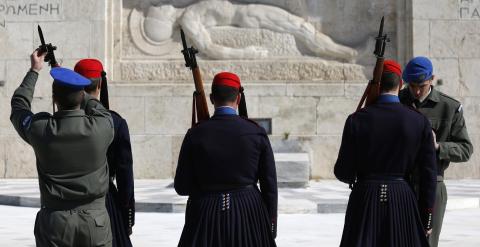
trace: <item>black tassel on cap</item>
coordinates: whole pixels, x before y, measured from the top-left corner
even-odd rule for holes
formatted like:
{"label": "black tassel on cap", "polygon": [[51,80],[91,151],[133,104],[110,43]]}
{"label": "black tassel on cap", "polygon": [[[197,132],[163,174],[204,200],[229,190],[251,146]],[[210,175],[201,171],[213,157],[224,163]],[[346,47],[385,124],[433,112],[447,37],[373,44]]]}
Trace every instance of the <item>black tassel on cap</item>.
{"label": "black tassel on cap", "polygon": [[109,103],[108,88],[106,74],[106,72],[102,71],[101,74],[101,81],[102,79],[101,86],[100,97],[100,101],[105,108],[108,109],[109,109]]}
{"label": "black tassel on cap", "polygon": [[244,88],[242,87],[241,86],[239,91],[241,96],[241,97],[239,105],[239,115],[242,117],[248,118],[248,114],[247,110],[246,101],[244,93]]}

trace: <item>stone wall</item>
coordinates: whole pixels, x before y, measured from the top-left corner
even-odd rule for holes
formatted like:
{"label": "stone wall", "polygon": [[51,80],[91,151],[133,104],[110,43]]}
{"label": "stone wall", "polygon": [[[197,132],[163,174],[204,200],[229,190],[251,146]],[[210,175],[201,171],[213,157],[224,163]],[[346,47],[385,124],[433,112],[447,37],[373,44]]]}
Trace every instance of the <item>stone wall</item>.
{"label": "stone wall", "polygon": [[452,163],[447,172],[447,177],[451,178],[462,177],[480,177],[480,85],[478,81],[479,76],[480,54],[478,47],[480,43],[480,0],[448,0],[436,1],[414,0],[410,6],[412,15],[411,21],[412,29],[412,56],[427,56],[431,58],[433,63],[436,77],[441,80],[440,86],[437,80],[438,89],[462,102],[464,109],[464,115],[470,137],[474,145],[474,155],[468,163]]}
{"label": "stone wall", "polygon": [[[337,1],[323,0],[238,0],[233,3],[261,3],[277,6],[306,19],[338,43],[355,48],[361,52],[356,64],[337,62],[307,55],[292,35],[277,33],[267,30],[256,30],[227,27],[214,28],[210,30],[215,42],[233,47],[248,44],[267,45],[273,57],[260,60],[211,60],[199,54],[199,61],[208,95],[210,82],[214,74],[223,70],[230,70],[239,74],[245,86],[248,108],[250,117],[272,118],[272,131],[271,140],[275,151],[286,153],[293,152],[308,152],[311,163],[311,178],[333,178],[332,170],[338,151],[345,117],[354,110],[371,72],[371,67],[375,60],[371,52],[373,38],[376,34],[381,15],[386,15],[386,30],[392,41],[387,48],[387,56],[403,62],[413,55],[427,55],[433,58],[437,76],[444,80],[440,89],[462,100],[470,133],[475,143],[480,143],[480,126],[476,120],[479,110],[479,89],[475,82],[475,65],[480,64],[474,44],[478,35],[475,11],[470,9],[469,19],[461,18],[462,8],[468,1],[439,1],[434,8],[424,11],[426,1],[380,0]],[[96,57],[104,62],[110,81],[111,107],[123,115],[129,124],[133,148],[135,176],[139,178],[170,178],[174,175],[179,149],[184,135],[190,124],[193,85],[189,69],[185,69],[177,34],[165,55],[152,55],[152,45],[140,47],[131,36],[139,33],[131,25],[132,11],[136,10],[142,16],[148,6],[172,3],[177,7],[185,7],[197,1],[189,0],[172,1],[168,0],[91,0],[85,1],[68,0],[12,1],[0,2],[0,50],[5,56],[0,57],[0,93],[0,177],[36,177],[34,154],[30,147],[18,138],[9,121],[11,95],[29,67],[28,55],[39,43],[35,25],[41,24],[46,39],[59,47],[56,54],[65,67],[72,67],[79,58]],[[40,76],[33,104],[34,111],[51,111],[50,78],[46,68]],[[457,165],[449,169],[449,177],[480,177],[478,151],[469,163]],[[39,6],[43,6],[41,15]]]}

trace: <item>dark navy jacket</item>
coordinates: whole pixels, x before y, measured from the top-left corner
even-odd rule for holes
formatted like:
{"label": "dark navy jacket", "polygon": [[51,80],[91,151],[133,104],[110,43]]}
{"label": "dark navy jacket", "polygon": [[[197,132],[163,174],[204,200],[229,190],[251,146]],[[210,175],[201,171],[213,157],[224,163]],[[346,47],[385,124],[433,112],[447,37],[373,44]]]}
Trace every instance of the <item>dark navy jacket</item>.
{"label": "dark navy jacket", "polygon": [[109,174],[111,178],[115,178],[117,186],[119,202],[122,207],[122,215],[129,221],[124,223],[134,226],[134,222],[135,205],[134,192],[133,162],[129,131],[127,123],[119,114],[113,111],[110,111],[114,125],[114,138],[112,143],[109,147],[107,153],[107,157],[109,168]]}
{"label": "dark navy jacket", "polygon": [[352,183],[358,178],[371,175],[386,175],[401,176],[407,178],[414,169],[418,167],[421,179],[420,191],[420,210],[431,211],[434,205],[436,181],[436,159],[431,125],[427,118],[418,112],[401,104],[396,96],[396,102],[379,102],[355,112],[348,117],[345,124],[340,150],[334,170],[335,175],[341,182]]}
{"label": "dark navy jacket", "polygon": [[183,141],[179,157],[174,184],[176,192],[181,195],[193,195],[199,192],[229,190],[248,185],[255,185],[259,180],[261,193],[268,210],[271,219],[275,220],[277,215],[277,182],[274,158],[270,143],[265,130],[256,124],[237,115],[223,115],[215,114],[212,118],[195,126],[188,131]]}

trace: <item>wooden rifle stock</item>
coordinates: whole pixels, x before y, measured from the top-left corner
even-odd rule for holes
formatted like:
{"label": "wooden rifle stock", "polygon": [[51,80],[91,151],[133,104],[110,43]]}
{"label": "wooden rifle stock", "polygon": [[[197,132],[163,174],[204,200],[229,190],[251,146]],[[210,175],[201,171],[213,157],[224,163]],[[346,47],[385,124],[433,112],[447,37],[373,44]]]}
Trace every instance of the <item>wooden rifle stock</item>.
{"label": "wooden rifle stock", "polygon": [[383,57],[378,57],[376,61],[376,64],[374,69],[373,78],[370,91],[367,95],[366,102],[366,106],[370,105],[374,103],[378,97],[380,93],[380,84],[382,76],[383,71],[384,59]]}
{"label": "wooden rifle stock", "polygon": [[194,82],[195,87],[195,91],[193,95],[192,116],[192,128],[196,123],[198,121],[204,121],[209,119],[210,117],[202,79],[200,70],[198,67],[195,55],[198,51],[193,47],[188,48],[183,30],[180,29],[183,48],[182,52],[184,56],[185,60],[185,66],[190,68],[192,71]]}
{"label": "wooden rifle stock", "polygon": [[[195,87],[195,91],[194,95],[195,99],[194,105],[195,103],[196,113],[196,117],[199,122],[201,121],[208,120],[210,116],[207,103],[200,71],[198,67],[194,68],[192,71]],[[195,112],[192,112],[192,120],[194,120],[195,114]],[[192,127],[194,123],[196,122],[192,122]]]}

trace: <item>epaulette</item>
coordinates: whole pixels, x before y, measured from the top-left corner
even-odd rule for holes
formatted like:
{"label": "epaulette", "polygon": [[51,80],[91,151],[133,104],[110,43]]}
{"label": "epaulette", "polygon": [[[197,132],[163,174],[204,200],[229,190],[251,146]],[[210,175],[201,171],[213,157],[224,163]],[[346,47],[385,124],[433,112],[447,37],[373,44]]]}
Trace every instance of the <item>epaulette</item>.
{"label": "epaulette", "polygon": [[205,120],[203,121],[197,121],[196,124],[195,122],[191,128],[192,129],[196,127],[197,127],[203,123],[207,122],[209,120]]}
{"label": "epaulette", "polygon": [[439,92],[440,95],[445,98],[451,101],[456,104],[454,107],[456,111],[457,112],[461,112],[463,108],[463,104],[462,106],[461,102],[454,98],[441,92]]}
{"label": "epaulette", "polygon": [[367,106],[364,105],[364,106],[357,110],[356,108],[355,111],[350,114],[352,116],[358,113],[366,112],[367,111],[367,107],[368,107],[371,105]]}
{"label": "epaulette", "polygon": [[365,110],[366,107],[363,107],[359,109],[354,111],[354,112],[349,115],[353,115],[357,113],[366,111],[366,108]]}
{"label": "epaulette", "polygon": [[258,127],[260,127],[261,129],[261,127],[257,122],[253,120],[248,118],[249,117],[240,116],[241,118],[251,123],[252,123]]}
{"label": "epaulette", "polygon": [[453,101],[456,103],[461,104],[461,102],[454,98],[450,96],[439,91],[438,92],[440,95]]}
{"label": "epaulette", "polygon": [[121,115],[118,113],[112,110],[109,110],[109,111],[112,115],[116,115],[118,117],[123,119]]}
{"label": "epaulette", "polygon": [[32,119],[38,119],[46,117],[51,117],[52,115],[51,113],[47,112],[41,112],[34,114],[32,117]]}

